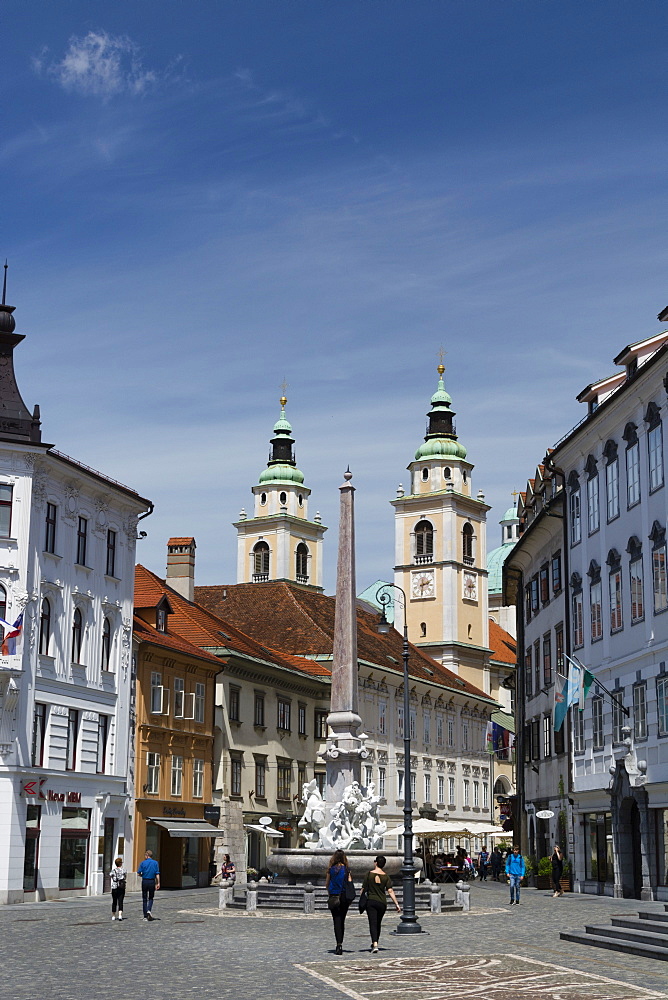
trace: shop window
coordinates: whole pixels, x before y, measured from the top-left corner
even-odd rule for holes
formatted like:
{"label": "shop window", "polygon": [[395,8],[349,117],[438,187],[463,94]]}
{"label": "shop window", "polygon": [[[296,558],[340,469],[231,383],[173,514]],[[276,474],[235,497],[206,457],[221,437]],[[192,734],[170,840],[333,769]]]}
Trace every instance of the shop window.
{"label": "shop window", "polygon": [[74,808],[62,807],[62,818],[59,872],[59,886],[60,890],[75,889],[81,889],[87,887],[87,873],[88,846],[90,835],[90,810]]}
{"label": "shop window", "polygon": [[28,892],[37,890],[37,882],[39,855],[39,844],[41,817],[41,807],[36,805],[28,805],[26,820],[26,837],[24,859],[23,890]]}
{"label": "shop window", "polygon": [[612,822],[610,813],[592,813],[585,816],[585,823],[588,846],[586,853],[586,878],[603,883],[614,881],[614,871],[612,845]]}

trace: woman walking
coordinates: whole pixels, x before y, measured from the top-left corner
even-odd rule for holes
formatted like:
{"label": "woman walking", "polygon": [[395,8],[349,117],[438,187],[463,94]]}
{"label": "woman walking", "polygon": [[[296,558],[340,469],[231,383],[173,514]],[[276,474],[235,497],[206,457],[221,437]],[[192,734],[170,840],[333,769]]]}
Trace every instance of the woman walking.
{"label": "woman walking", "polygon": [[559,845],[555,845],[551,858],[552,868],[552,880],[554,889],[553,898],[563,895],[563,890],[560,883],[563,874],[564,860],[563,853]]}
{"label": "woman walking", "polygon": [[391,880],[384,870],[386,859],[382,854],[375,858],[375,867],[366,873],[362,886],[362,891],[366,892],[367,898],[366,908],[368,917],[371,940],[371,952],[377,954],[382,920],[387,908],[386,893],[389,894],[398,912],[402,912],[393,890]]}
{"label": "woman walking", "polygon": [[352,883],[352,878],[345,853],[341,850],[336,850],[330,859],[325,883],[328,893],[328,906],[332,915],[336,943],[335,954],[340,955],[344,952],[342,946],[345,932],[345,920],[350,903],[346,893],[346,883]]}
{"label": "woman walking", "polygon": [[123,866],[123,860],[120,856],[115,859],[115,867],[110,871],[112,903],[112,921],[116,920],[116,913],[118,909],[118,920],[123,921],[123,909],[124,897],[126,889],[126,879],[127,873]]}

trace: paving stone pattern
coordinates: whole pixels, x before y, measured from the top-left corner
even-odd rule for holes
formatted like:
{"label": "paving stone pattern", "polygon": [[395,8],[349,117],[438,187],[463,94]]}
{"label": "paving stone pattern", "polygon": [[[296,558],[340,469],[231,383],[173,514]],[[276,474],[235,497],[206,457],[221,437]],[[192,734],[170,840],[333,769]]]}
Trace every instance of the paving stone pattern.
{"label": "paving stone pattern", "polygon": [[[0,1000],[196,1000],[342,1000],[346,996],[392,1000],[417,997],[421,1000],[502,998],[509,1000],[549,999],[548,985],[561,987],[563,1000],[644,997],[639,988],[668,998],[668,964],[559,941],[559,930],[605,922],[611,914],[631,913],[654,907],[663,913],[663,905],[572,894],[557,899],[536,890],[523,891],[521,906],[507,907],[508,889],[500,883],[472,884],[472,913],[445,916],[419,915],[427,935],[392,936],[397,917],[388,910],[378,957],[370,957],[366,918],[351,909],[342,957],[335,957],[331,920],[327,914],[306,917],[274,915],[256,917],[216,911],[218,889],[156,893],[154,923],[142,920],[140,895],[126,896],[126,921],[111,923],[109,897],[0,907]],[[373,976],[350,987],[344,979],[374,961],[379,965],[412,962],[410,983],[377,983],[372,990]],[[474,972],[482,979],[478,993],[444,992],[442,979],[434,981],[433,963],[454,987],[456,976],[465,987]],[[568,972],[558,977],[553,965],[615,981],[607,984]],[[511,975],[515,977],[512,992],[499,990]],[[540,973],[524,958],[548,964]],[[454,959],[459,963],[444,971],[443,961]],[[536,975],[545,975],[538,993]]]}

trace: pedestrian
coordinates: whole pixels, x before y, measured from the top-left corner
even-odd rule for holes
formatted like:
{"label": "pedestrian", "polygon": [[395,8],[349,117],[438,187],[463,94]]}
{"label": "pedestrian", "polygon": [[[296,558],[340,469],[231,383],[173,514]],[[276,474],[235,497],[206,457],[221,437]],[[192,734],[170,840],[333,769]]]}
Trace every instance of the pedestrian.
{"label": "pedestrian", "polygon": [[492,879],[498,881],[500,880],[500,876],[503,860],[501,852],[498,847],[494,847],[491,856],[491,861]]}
{"label": "pedestrian", "polygon": [[345,931],[345,920],[350,903],[346,891],[346,883],[352,883],[352,878],[345,853],[341,850],[336,850],[330,859],[325,885],[328,893],[328,907],[332,915],[336,943],[335,954],[339,955],[343,953],[342,947]]}
{"label": "pedestrian", "polygon": [[563,890],[560,883],[563,874],[564,860],[564,856],[559,845],[554,845],[553,853],[551,857],[552,869],[552,881],[554,889],[553,898],[563,895]]}
{"label": "pedestrian", "polygon": [[[126,881],[127,873],[123,865],[123,858],[119,856],[115,860],[115,864],[110,873],[112,902],[112,915],[111,920],[123,921],[123,905],[126,888]],[[118,916],[116,919],[116,913],[118,909]]]}
{"label": "pedestrian", "polygon": [[153,921],[152,910],[155,891],[160,889],[160,876],[159,865],[153,858],[153,854],[151,850],[145,851],[145,858],[138,867],[137,873],[142,879],[142,892],[143,914],[145,920]]}
{"label": "pedestrian", "polygon": [[490,855],[486,848],[483,847],[479,854],[478,861],[479,868],[478,868],[481,880],[487,881],[487,872]]}
{"label": "pedestrian", "polygon": [[519,905],[520,901],[520,888],[521,880],[526,872],[526,867],[525,862],[518,845],[514,845],[512,853],[507,856],[505,870],[506,874],[509,878],[510,888],[510,905],[514,904]]}
{"label": "pedestrian", "polygon": [[375,866],[365,875],[362,886],[362,891],[366,893],[367,900],[366,905],[371,941],[371,953],[378,953],[378,944],[382,920],[387,908],[386,894],[389,894],[398,912],[402,913],[395,895],[390,877],[385,873],[384,869],[387,862],[385,856],[379,854],[375,860]]}
{"label": "pedestrian", "polygon": [[220,872],[221,880],[226,880],[236,883],[236,868],[233,862],[232,862],[229,854],[224,854]]}

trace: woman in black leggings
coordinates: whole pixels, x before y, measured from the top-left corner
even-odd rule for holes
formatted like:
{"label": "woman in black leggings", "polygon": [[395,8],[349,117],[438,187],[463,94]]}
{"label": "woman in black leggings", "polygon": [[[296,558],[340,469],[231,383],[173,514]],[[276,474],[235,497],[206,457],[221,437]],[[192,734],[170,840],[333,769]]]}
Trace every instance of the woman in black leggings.
{"label": "woman in black leggings", "polygon": [[398,912],[402,912],[395,896],[390,877],[383,871],[387,860],[382,854],[375,858],[375,867],[366,874],[361,889],[367,893],[367,912],[371,941],[371,952],[377,954],[382,920],[386,910],[386,893],[389,894]]}
{"label": "woman in black leggings", "polygon": [[345,853],[341,850],[336,850],[330,859],[325,885],[328,893],[328,906],[332,914],[336,944],[335,953],[339,956],[343,951],[342,947],[345,931],[345,920],[350,903],[346,896],[345,886],[347,882],[352,882],[352,878]]}

